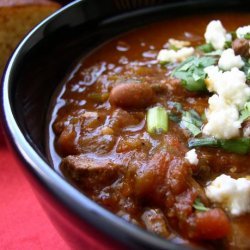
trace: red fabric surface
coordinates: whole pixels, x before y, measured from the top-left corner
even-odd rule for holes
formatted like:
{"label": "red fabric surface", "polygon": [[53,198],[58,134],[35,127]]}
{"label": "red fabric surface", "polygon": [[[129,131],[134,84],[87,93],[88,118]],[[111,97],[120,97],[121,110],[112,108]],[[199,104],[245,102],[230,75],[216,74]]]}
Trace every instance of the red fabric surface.
{"label": "red fabric surface", "polygon": [[33,192],[31,186],[26,179],[17,163],[12,155],[8,150],[3,140],[3,137],[0,126],[0,250],[14,250],[18,249],[27,250],[39,250],[43,249],[64,250],[69,250],[69,248],[50,222],[47,216],[40,205]]}

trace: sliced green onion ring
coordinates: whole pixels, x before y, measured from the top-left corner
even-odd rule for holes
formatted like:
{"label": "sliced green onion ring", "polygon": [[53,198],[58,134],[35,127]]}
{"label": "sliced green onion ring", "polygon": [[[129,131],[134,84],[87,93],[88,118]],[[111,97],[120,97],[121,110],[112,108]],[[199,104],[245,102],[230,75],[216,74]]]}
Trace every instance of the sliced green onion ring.
{"label": "sliced green onion ring", "polygon": [[158,107],[151,108],[148,110],[147,115],[147,131],[152,134],[157,134],[166,133],[168,130],[168,114],[165,108],[156,106]]}

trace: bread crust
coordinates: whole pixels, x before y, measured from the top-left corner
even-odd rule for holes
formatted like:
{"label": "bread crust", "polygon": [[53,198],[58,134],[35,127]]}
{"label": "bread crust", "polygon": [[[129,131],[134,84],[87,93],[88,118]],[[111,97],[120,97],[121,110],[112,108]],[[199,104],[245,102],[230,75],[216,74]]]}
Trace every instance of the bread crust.
{"label": "bread crust", "polygon": [[61,4],[47,0],[0,0],[0,79],[2,74],[3,70],[8,59],[15,48],[24,36],[36,25],[45,18],[60,8]]}
{"label": "bread crust", "polygon": [[60,7],[60,4],[57,3],[49,0],[0,0],[0,8],[3,7],[13,7],[29,5],[35,5],[33,6],[42,5],[47,5]]}

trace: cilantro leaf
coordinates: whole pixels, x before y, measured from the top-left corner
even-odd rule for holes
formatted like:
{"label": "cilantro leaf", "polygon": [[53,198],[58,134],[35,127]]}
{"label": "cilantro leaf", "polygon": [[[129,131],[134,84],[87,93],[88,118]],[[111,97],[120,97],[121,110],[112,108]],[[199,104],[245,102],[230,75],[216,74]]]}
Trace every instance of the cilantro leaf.
{"label": "cilantro leaf", "polygon": [[204,212],[209,210],[209,208],[205,207],[205,205],[201,202],[200,198],[196,198],[193,204],[193,206],[197,211]]}
{"label": "cilantro leaf", "polygon": [[181,127],[184,128],[185,128],[195,136],[199,135],[201,132],[202,121],[201,118],[198,113],[194,110],[190,110],[188,111],[184,111],[182,117],[180,124]]}
{"label": "cilantro leaf", "polygon": [[250,102],[247,102],[246,104],[245,102],[244,109],[240,111],[240,119],[239,117],[240,122],[244,122],[246,120],[250,117]]}
{"label": "cilantro leaf", "polygon": [[217,56],[218,57],[219,55],[220,57],[223,51],[221,50],[217,50],[204,54],[207,56]]}
{"label": "cilantro leaf", "polygon": [[178,112],[182,112],[183,111],[182,104],[178,102],[169,101],[167,102],[168,104],[171,108],[175,108]]}
{"label": "cilantro leaf", "polygon": [[195,65],[198,67],[200,67],[204,69],[204,68],[212,65],[216,63],[216,59],[212,57],[201,57],[199,58],[195,58]]}
{"label": "cilantro leaf", "polygon": [[169,112],[168,115],[169,119],[174,122],[177,123],[179,123],[181,120],[181,118],[177,115],[173,113]]}
{"label": "cilantro leaf", "polygon": [[245,39],[249,40],[250,38],[250,33],[246,33],[244,36]]}
{"label": "cilantro leaf", "polygon": [[192,56],[192,57],[187,58],[186,60],[181,63],[178,67],[176,67],[173,73],[179,71],[187,71],[193,64],[193,60],[194,62],[195,57]]}
{"label": "cilantro leaf", "polygon": [[172,109],[176,109],[174,110],[168,111],[169,119],[177,123],[179,123],[180,127],[181,127],[188,130],[191,134],[195,136],[201,133],[202,120],[200,116],[196,111],[192,109],[188,111],[183,110],[182,104],[178,102],[168,101],[167,103],[171,110]]}
{"label": "cilantro leaf", "polygon": [[230,41],[226,41],[224,47],[224,49],[227,49],[232,47],[232,42]]}
{"label": "cilantro leaf", "polygon": [[250,60],[244,60],[244,64],[245,63],[243,67],[243,70],[246,75],[246,79],[249,80],[250,80]]}
{"label": "cilantro leaf", "polygon": [[208,53],[214,51],[214,49],[211,43],[206,43],[208,44],[203,44],[197,47],[197,49],[205,53]]}
{"label": "cilantro leaf", "polygon": [[172,111],[168,111],[169,119],[174,122],[179,123],[181,119],[179,114],[178,113],[182,113],[183,111],[182,104],[178,102],[169,101],[167,102],[168,106],[172,109],[175,109],[177,112],[177,115],[176,113]]}
{"label": "cilantro leaf", "polygon": [[216,63],[216,59],[212,57],[189,57],[188,59],[183,62],[178,66],[175,69],[172,73],[172,76],[177,77],[175,78],[181,79],[182,84],[187,90],[192,91],[202,91],[206,90],[206,87],[204,81],[206,77],[206,73],[204,72],[204,68],[205,68],[212,65]]}

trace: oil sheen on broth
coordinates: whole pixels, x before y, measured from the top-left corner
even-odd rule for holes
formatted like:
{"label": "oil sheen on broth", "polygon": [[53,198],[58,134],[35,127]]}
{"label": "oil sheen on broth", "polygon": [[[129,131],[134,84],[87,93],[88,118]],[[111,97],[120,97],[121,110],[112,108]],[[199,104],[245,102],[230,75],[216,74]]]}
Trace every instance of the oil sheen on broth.
{"label": "oil sheen on broth", "polygon": [[[130,32],[112,40],[94,51],[80,62],[70,76],[54,101],[55,105],[50,120],[50,153],[56,170],[64,175],[67,180],[96,202],[126,220],[131,222],[165,238],[188,244],[200,244],[212,249],[249,249],[250,199],[250,168],[249,143],[248,119],[250,111],[248,81],[250,79],[248,27],[250,15],[246,13],[230,13],[226,12],[174,18],[153,24]],[[225,38],[222,48],[217,38],[221,36]],[[234,32],[240,27],[246,27],[240,32]],[[233,90],[235,95],[229,95]]]}

